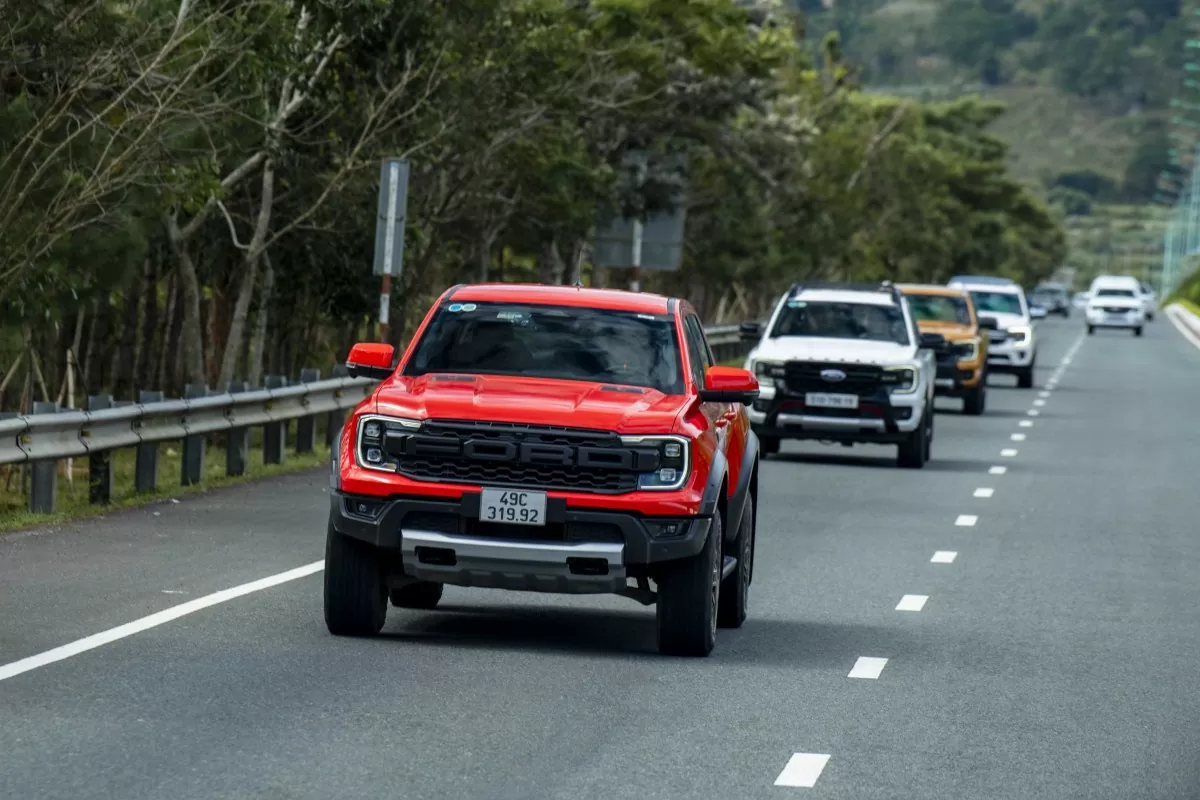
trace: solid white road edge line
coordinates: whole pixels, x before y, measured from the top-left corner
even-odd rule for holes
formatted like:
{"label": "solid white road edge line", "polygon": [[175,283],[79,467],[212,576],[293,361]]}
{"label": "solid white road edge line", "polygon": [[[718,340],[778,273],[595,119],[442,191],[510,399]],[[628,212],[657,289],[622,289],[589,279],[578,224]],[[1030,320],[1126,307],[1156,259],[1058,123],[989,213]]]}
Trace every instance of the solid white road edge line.
{"label": "solid white road edge line", "polygon": [[901,611],[921,611],[928,600],[928,596],[916,595],[904,595],[894,610]]}
{"label": "solid white road edge line", "polygon": [[39,654],[0,666],[0,681],[52,664],[147,630],[196,612],[249,594],[312,575],[324,569],[323,559],[304,566],[195,599],[105,631],[84,638]]}
{"label": "solid white road edge line", "polygon": [[1166,315],[1176,329],[1195,347],[1200,348],[1200,337],[1189,328],[1187,324],[1178,315],[1190,313],[1174,305],[1170,305],[1166,310]]}
{"label": "solid white road edge line", "polygon": [[1007,471],[1007,467],[1003,466],[993,466],[989,468],[989,475],[1004,475]]}
{"label": "solid white road edge line", "polygon": [[976,498],[991,498],[994,493],[994,489],[985,487],[975,488],[973,495]]}
{"label": "solid white road edge line", "polygon": [[775,781],[774,786],[804,788],[813,788],[830,758],[830,754],[794,753],[789,760]]}
{"label": "solid white road edge line", "polygon": [[956,519],[955,524],[956,526],[967,527],[974,526],[979,518],[974,515],[959,515]]}
{"label": "solid white road edge line", "polygon": [[1009,448],[1001,450],[1000,456],[1005,457],[1014,457],[1018,454],[1018,450]]}
{"label": "solid white road edge line", "polygon": [[859,657],[847,677],[857,679],[866,679],[873,680],[878,679],[888,660],[887,658],[871,657]]}
{"label": "solid white road edge line", "polygon": [[930,561],[931,563],[944,564],[948,564],[953,563],[957,556],[957,551],[935,551]]}

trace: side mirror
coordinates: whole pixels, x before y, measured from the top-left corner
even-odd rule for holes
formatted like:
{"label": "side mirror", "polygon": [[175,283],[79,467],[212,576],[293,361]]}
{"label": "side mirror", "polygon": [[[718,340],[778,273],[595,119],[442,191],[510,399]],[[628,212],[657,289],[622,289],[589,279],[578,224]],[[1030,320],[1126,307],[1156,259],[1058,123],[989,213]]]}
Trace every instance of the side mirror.
{"label": "side mirror", "polygon": [[359,343],[352,346],[346,365],[350,377],[363,377],[374,378],[382,380],[388,378],[394,370],[393,361],[395,349],[392,345],[375,343]]}
{"label": "side mirror", "polygon": [[921,333],[919,339],[919,347],[922,349],[937,350],[941,349],[947,345],[947,339],[942,334],[932,333]]}
{"label": "side mirror", "polygon": [[713,366],[705,374],[705,384],[699,395],[702,402],[731,403],[751,404],[759,397],[759,384],[754,374],[747,370],[731,367]]}
{"label": "side mirror", "polygon": [[757,322],[745,322],[740,324],[739,329],[740,338],[745,341],[756,341],[760,339],[762,335],[763,325]]}
{"label": "side mirror", "polygon": [[999,330],[999,324],[996,319],[989,317],[978,317],[978,324],[979,328],[987,330]]}

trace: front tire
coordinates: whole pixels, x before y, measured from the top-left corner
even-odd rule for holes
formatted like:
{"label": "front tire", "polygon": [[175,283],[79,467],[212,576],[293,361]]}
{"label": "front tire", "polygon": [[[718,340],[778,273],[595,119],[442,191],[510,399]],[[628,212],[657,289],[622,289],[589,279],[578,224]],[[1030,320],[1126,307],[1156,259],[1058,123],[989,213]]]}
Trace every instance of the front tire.
{"label": "front tire", "polygon": [[781,443],[779,438],[775,437],[760,437],[759,441],[760,445],[760,451],[763,456],[771,456],[779,453],[781,448]]}
{"label": "front tire", "polygon": [[381,630],[386,618],[388,599],[381,561],[377,551],[369,545],[339,534],[330,522],[328,527],[324,577],[324,614],[327,627],[330,633],[341,636],[374,636]]}
{"label": "front tire", "polygon": [[1095,327],[1091,325],[1087,325],[1087,333],[1090,337],[1090,335],[1094,335],[1095,329]]}
{"label": "front tire", "polygon": [[1139,326],[1134,329],[1134,337],[1141,337],[1143,334],[1143,326]]}
{"label": "front tire", "polygon": [[692,657],[707,657],[715,645],[721,583],[723,526],[720,514],[715,514],[702,551],[694,556],[666,566],[656,581],[658,592],[656,615],[658,648],[661,654]]}
{"label": "front tire", "polygon": [[1034,382],[1034,363],[1031,362],[1029,366],[1017,373],[1017,382],[1018,388],[1025,389],[1033,388]]}
{"label": "front tire", "polygon": [[902,468],[917,469],[922,468],[928,459],[930,450],[931,421],[928,417],[932,416],[932,411],[928,409],[920,424],[898,448],[897,465]]}
{"label": "front tire", "polygon": [[978,416],[984,412],[986,405],[986,388],[982,379],[978,386],[968,392],[964,398],[963,410],[966,415]]}
{"label": "front tire", "polygon": [[753,570],[755,519],[755,510],[753,498],[748,498],[733,549],[738,561],[737,567],[721,585],[718,608],[718,626],[724,628],[740,628],[747,616],[749,588],[752,580]]}

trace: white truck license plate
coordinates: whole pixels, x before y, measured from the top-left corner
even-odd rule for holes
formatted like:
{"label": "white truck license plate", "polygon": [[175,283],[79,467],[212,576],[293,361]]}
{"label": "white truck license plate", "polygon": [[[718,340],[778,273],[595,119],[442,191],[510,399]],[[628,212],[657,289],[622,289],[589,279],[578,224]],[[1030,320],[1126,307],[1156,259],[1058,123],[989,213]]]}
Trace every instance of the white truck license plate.
{"label": "white truck license plate", "polygon": [[851,394],[816,393],[806,393],[805,402],[807,406],[840,409],[857,409],[859,405],[859,396]]}
{"label": "white truck license plate", "polygon": [[547,497],[545,492],[504,489],[485,489],[481,491],[480,508],[480,521],[535,526],[544,526],[546,522],[546,507]]}

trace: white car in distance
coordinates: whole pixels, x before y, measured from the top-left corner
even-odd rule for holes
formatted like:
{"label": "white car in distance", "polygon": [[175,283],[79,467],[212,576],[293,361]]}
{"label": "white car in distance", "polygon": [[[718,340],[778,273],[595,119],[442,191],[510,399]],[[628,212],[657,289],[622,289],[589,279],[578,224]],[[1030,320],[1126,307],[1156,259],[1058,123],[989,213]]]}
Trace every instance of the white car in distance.
{"label": "white car in distance", "polygon": [[1142,336],[1147,313],[1141,282],[1129,276],[1099,276],[1092,283],[1085,315],[1088,335],[1092,335],[1097,328],[1111,328],[1132,330],[1135,336]]}
{"label": "white car in distance", "polygon": [[971,297],[978,316],[995,320],[996,328],[989,331],[988,369],[990,373],[1016,375],[1018,388],[1033,388],[1037,349],[1036,335],[1030,308],[1023,289],[1014,283],[1004,284],[992,281],[976,281],[966,276],[950,281],[949,286],[965,290]]}

